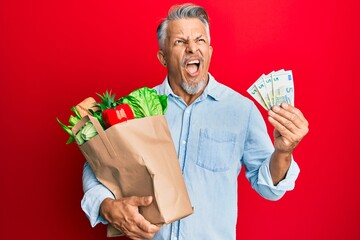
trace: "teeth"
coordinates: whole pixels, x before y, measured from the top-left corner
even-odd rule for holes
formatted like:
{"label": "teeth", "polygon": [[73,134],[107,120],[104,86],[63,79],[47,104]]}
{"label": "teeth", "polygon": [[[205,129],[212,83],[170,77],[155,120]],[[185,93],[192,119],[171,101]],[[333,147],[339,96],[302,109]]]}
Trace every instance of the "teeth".
{"label": "teeth", "polygon": [[199,60],[193,60],[189,62],[187,63],[189,64],[199,64]]}

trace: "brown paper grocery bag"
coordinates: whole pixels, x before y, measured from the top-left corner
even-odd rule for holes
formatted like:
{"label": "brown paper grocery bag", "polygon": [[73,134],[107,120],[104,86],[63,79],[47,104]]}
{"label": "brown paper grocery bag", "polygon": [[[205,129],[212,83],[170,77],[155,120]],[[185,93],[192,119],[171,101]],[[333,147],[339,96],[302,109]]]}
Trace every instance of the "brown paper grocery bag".
{"label": "brown paper grocery bag", "polygon": [[[153,196],[153,201],[151,205],[146,207],[140,207],[139,211],[147,220],[154,224],[166,224],[180,219],[193,213],[193,211],[183,178],[176,152],[170,133],[165,116],[154,116],[135,119],[114,125],[104,131],[97,119],[91,116],[85,116],[72,130],[75,134],[86,122],[91,121],[99,134],[81,145],[79,147],[89,164],[98,180],[103,184],[114,194],[117,199],[132,196]],[[113,236],[118,235],[117,231],[109,226],[108,231],[108,236]]]}

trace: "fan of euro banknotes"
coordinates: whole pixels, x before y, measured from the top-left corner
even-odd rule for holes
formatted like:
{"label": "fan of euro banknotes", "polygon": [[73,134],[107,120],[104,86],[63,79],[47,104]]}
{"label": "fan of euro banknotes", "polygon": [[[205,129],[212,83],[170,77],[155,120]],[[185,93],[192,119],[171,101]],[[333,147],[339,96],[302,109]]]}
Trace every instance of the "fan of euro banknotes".
{"label": "fan of euro banknotes", "polygon": [[267,110],[270,110],[273,106],[278,105],[284,102],[294,106],[294,87],[292,71],[282,69],[277,71],[273,71],[266,75],[264,74],[258,78],[255,82],[247,91],[259,104]]}

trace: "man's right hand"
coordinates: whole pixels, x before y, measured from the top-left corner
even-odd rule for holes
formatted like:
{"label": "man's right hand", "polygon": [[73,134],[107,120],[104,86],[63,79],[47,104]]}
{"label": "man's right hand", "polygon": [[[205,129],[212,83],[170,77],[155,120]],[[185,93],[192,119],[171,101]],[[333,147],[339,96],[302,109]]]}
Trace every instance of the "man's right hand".
{"label": "man's right hand", "polygon": [[150,205],[152,201],[152,196],[146,197],[132,197],[121,199],[116,199],[106,198],[102,203],[100,207],[100,213],[103,218],[107,221],[115,228],[119,230],[125,234],[128,238],[135,240],[150,239],[154,237],[155,233],[159,231],[160,227],[152,224],[143,217],[139,212],[138,206],[146,206]]}

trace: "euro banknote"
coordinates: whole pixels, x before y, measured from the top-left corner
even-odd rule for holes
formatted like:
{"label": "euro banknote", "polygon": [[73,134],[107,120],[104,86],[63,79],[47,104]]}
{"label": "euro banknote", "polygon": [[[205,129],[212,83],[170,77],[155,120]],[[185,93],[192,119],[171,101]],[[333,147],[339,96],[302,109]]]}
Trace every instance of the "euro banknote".
{"label": "euro banknote", "polygon": [[279,105],[284,102],[294,106],[294,86],[292,70],[286,70],[282,69],[277,71],[273,71],[268,74],[263,74],[249,87],[247,91],[264,109],[269,110],[275,105]]}

